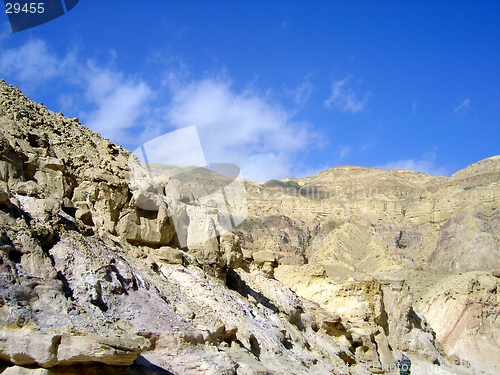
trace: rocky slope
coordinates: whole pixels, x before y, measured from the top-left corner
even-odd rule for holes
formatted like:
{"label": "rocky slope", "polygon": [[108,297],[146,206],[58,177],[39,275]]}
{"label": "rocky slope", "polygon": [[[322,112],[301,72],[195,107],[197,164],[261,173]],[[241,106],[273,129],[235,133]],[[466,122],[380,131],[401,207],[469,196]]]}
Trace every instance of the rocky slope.
{"label": "rocky slope", "polygon": [[[280,267],[274,270],[275,277],[303,297],[318,303],[324,308],[362,327],[371,320],[377,323],[377,305],[388,306],[395,301],[385,302],[384,286],[389,284],[408,289],[413,298],[408,304],[418,315],[420,310],[447,354],[460,357],[462,361],[487,370],[492,366],[484,361],[498,361],[500,348],[499,329],[500,212],[499,207],[500,185],[500,156],[495,156],[474,164],[448,178],[431,176],[406,170],[393,171],[356,167],[341,167],[328,170],[309,178],[268,182],[264,184],[252,184],[249,190],[251,214],[241,229],[243,251],[271,251]],[[415,338],[403,338],[410,343],[410,351],[423,352]],[[278,224],[264,226],[270,222]],[[401,342],[401,334],[396,341]]]}
{"label": "rocky slope", "polygon": [[[135,169],[130,153],[80,125],[77,119],[68,119],[23,96],[19,90],[0,80],[0,357],[2,374],[349,374],[394,373],[393,363],[402,351],[409,351],[417,373],[475,374],[482,356],[466,357],[471,346],[498,356],[498,280],[491,272],[497,265],[499,223],[498,208],[499,157],[487,159],[448,178],[428,176],[407,171],[386,171],[352,167],[332,169],[305,180],[271,181],[265,184],[246,183],[249,217],[231,233],[223,217],[224,204],[205,200],[199,191],[224,179],[210,171],[197,171],[190,183],[166,177],[163,166],[150,165],[158,178],[130,178]],[[452,353],[470,361],[471,366],[453,364]],[[439,317],[442,310],[447,309],[447,320]],[[488,344],[480,343],[485,331]]]}

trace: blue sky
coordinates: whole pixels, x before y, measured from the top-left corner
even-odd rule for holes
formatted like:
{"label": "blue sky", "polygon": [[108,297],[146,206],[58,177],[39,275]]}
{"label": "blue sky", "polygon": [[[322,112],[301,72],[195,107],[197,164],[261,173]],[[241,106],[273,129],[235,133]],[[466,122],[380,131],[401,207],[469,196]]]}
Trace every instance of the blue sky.
{"label": "blue sky", "polygon": [[500,125],[500,2],[488,1],[341,1],[102,1],[82,0],[74,9],[62,17],[32,29],[12,34],[6,13],[0,17],[0,77],[36,101],[69,117],[79,117],[82,123],[129,150],[170,131],[196,124],[207,162],[229,162],[241,166],[243,177],[255,181],[312,175],[331,166],[352,165],[395,169],[407,168],[428,173],[449,175],[470,164],[499,153]]}

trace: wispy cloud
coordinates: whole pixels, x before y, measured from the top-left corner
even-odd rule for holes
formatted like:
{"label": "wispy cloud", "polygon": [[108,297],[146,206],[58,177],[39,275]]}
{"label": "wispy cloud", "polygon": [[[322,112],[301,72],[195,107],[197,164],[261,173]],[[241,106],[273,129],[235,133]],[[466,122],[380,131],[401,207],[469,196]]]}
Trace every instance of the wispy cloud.
{"label": "wispy cloud", "polygon": [[359,149],[360,151],[364,151],[368,149],[369,149],[374,146],[377,142],[376,138],[371,138],[368,142],[361,145]]}
{"label": "wispy cloud", "polygon": [[412,114],[415,114],[417,110],[417,106],[418,106],[417,102],[414,102],[412,105]]}
{"label": "wispy cloud", "polygon": [[0,47],[0,72],[6,76],[15,76],[20,81],[27,84],[31,87],[35,87],[43,81],[67,74],[69,69],[75,66],[77,53],[76,49],[69,52],[64,56],[60,57],[50,48],[46,42],[40,39],[35,39],[27,42],[23,45],[16,48],[8,49]]}
{"label": "wispy cloud", "polygon": [[344,159],[350,152],[352,149],[352,147],[348,145],[345,145],[340,147],[340,151],[339,155],[340,159]]}
{"label": "wispy cloud", "polygon": [[93,101],[97,108],[95,110],[84,116],[86,124],[88,127],[106,137],[115,139],[118,141],[123,140],[119,135],[122,130],[129,129],[135,125],[138,119],[144,114],[144,110],[152,93],[151,88],[145,82],[123,81],[119,81],[111,90],[101,97],[97,97]]}
{"label": "wispy cloud", "polygon": [[310,82],[310,76],[309,74],[295,90],[289,91],[285,88],[286,93],[291,96],[294,104],[299,108],[303,107],[307,102],[309,100],[314,89],[314,85]]}
{"label": "wispy cloud", "polygon": [[12,34],[12,30],[9,22],[4,22],[6,23],[0,23],[0,43],[5,39]]}
{"label": "wispy cloud", "polygon": [[459,114],[465,114],[466,110],[467,111],[470,106],[470,98],[466,98],[468,99],[464,99],[458,106],[454,108],[454,113]]}
{"label": "wispy cloud", "polygon": [[449,176],[450,172],[446,168],[440,167],[435,164],[436,155],[433,151],[422,155],[422,157],[418,160],[411,159],[401,160],[390,162],[383,165],[376,166],[376,168],[391,170],[409,169],[415,172],[420,172],[435,176]]}
{"label": "wispy cloud", "polygon": [[[331,107],[332,105],[341,110],[345,112],[357,113],[363,110],[368,102],[368,98],[372,95],[371,92],[368,92],[363,95],[363,99],[359,99],[357,93],[348,85],[352,77],[353,76],[349,75],[342,80],[334,81],[332,85],[332,93],[329,99],[324,102],[326,107]],[[357,86],[359,86],[360,82],[358,79]]]}
{"label": "wispy cloud", "polygon": [[152,94],[152,90],[147,83],[139,79],[125,78],[124,74],[108,67],[101,66],[91,59],[82,61],[76,47],[64,54],[57,53],[48,43],[41,39],[33,39],[16,48],[9,48],[1,47],[0,62],[0,72],[2,77],[15,79],[15,81],[32,90],[52,80],[57,79],[58,84],[63,84],[72,91],[60,94],[59,100],[65,112],[69,110],[78,113],[78,117],[91,129],[118,143],[125,144],[132,139],[137,139],[138,135],[131,135],[129,130],[138,125],[138,121],[148,112],[150,103],[148,101]]}

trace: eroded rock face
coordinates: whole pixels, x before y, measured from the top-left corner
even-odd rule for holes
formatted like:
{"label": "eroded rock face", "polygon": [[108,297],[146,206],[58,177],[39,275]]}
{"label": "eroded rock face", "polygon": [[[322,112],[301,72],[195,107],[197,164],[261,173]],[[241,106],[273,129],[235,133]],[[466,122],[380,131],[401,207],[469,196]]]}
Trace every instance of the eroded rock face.
{"label": "eroded rock face", "polygon": [[500,269],[500,245],[498,239],[498,233],[500,218],[500,212],[490,212],[466,210],[452,216],[441,226],[436,248],[429,258],[429,264],[430,268],[435,269],[459,271],[490,270]]}
{"label": "eroded rock face", "polygon": [[[445,350],[456,355],[462,360],[483,365],[500,358],[500,348],[498,344],[500,340],[500,279],[487,272],[468,272],[458,275],[450,275],[434,285],[418,304],[434,329]],[[496,363],[496,370],[500,369],[500,364]]]}
{"label": "eroded rock face", "polygon": [[278,263],[286,265],[301,265],[306,262],[305,251],[309,244],[310,235],[309,231],[294,223],[287,217],[280,215],[275,215],[271,216],[263,217],[258,220],[248,220],[238,227],[238,231],[243,234],[241,236],[244,249],[248,252],[249,256],[253,253],[261,251],[268,251],[273,253]]}
{"label": "eroded rock face", "polygon": [[248,220],[241,228],[241,234],[243,251],[262,250],[263,244],[277,253],[281,247],[289,243],[296,248],[300,248],[303,260],[300,264],[311,262],[340,265],[356,271],[367,272],[400,267],[466,270],[493,270],[499,268],[496,262],[500,232],[500,222],[498,212],[500,199],[500,156],[495,156],[474,164],[450,177],[436,177],[410,171],[387,171],[378,169],[357,167],[339,167],[330,169],[308,178],[249,185],[247,189],[250,203]]}
{"label": "eroded rock face", "polygon": [[[194,181],[162,177],[164,165],[150,165],[159,178],[130,179],[130,153],[80,125],[77,119],[67,119],[26,98],[16,89],[0,81],[0,359],[9,363],[3,374],[113,373],[120,374],[365,374],[386,371],[378,365],[393,363],[402,350],[408,350],[416,362],[445,364],[446,359],[438,341],[447,328],[433,332],[436,313],[446,303],[436,291],[434,301],[422,294],[417,309],[407,282],[382,273],[443,263],[456,264],[467,255],[455,251],[449,258],[449,244],[476,238],[460,228],[472,222],[485,233],[483,244],[492,245],[498,234],[496,177],[498,162],[495,158],[470,167],[448,179],[401,171],[388,172],[351,167],[326,171],[308,180],[272,182],[266,185],[246,183],[249,196],[258,191],[258,198],[249,200],[250,221],[227,233],[228,223],[215,201],[204,196],[207,178],[218,183],[217,176],[200,169]],[[444,347],[455,351],[471,342],[456,329]],[[494,318],[495,301],[489,298],[487,321]],[[357,187],[363,180],[369,191],[363,195]],[[491,294],[491,279],[480,286]],[[467,367],[446,373],[469,373]],[[473,302],[486,307],[483,296]],[[476,264],[484,268],[479,250]],[[476,205],[465,204],[474,197]],[[456,184],[467,184],[460,191]],[[418,310],[430,315],[427,320]]]}

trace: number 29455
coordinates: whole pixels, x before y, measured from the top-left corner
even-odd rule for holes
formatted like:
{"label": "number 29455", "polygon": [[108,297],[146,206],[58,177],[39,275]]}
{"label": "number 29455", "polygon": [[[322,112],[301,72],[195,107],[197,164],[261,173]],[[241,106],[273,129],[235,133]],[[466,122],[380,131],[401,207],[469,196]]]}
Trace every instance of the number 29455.
{"label": "number 29455", "polygon": [[6,13],[16,13],[16,14],[21,12],[34,14],[35,13],[43,13],[44,11],[44,3],[31,3],[27,3],[22,6],[18,3],[7,3],[5,4],[6,8]]}

